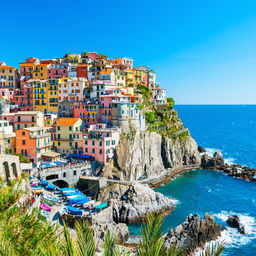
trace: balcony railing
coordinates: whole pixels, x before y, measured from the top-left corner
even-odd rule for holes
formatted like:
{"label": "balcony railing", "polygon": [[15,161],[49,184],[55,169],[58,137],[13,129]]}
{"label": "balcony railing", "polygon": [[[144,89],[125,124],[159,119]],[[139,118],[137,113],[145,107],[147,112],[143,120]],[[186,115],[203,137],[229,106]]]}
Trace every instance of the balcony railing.
{"label": "balcony railing", "polygon": [[41,135],[36,134],[30,135],[30,138],[36,138],[37,139],[46,137],[50,137],[50,133],[45,133],[43,134],[39,134]]}

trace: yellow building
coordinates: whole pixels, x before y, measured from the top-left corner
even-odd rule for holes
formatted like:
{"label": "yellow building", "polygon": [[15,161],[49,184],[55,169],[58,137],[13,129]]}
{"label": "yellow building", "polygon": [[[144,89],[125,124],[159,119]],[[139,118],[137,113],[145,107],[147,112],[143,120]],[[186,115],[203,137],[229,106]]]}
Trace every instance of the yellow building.
{"label": "yellow building", "polygon": [[135,83],[136,85],[140,84],[147,85],[147,73],[145,68],[143,67],[136,67],[138,68],[134,69]]}
{"label": "yellow building", "polygon": [[37,64],[33,66],[33,79],[35,79],[46,80],[48,77],[48,67],[51,65],[47,64]]}
{"label": "yellow building", "polygon": [[135,83],[135,75],[134,70],[130,69],[126,69],[128,70],[125,70],[126,78],[126,86],[133,86]]}
{"label": "yellow building", "polygon": [[47,94],[47,89],[49,85],[48,80],[34,80],[33,82],[32,80],[33,88],[33,107],[35,111],[40,111],[44,113],[44,114],[47,113],[47,98],[48,92]]}
{"label": "yellow building", "polygon": [[59,79],[49,79],[49,83],[47,83],[47,113],[58,113],[59,109],[58,98],[58,86],[61,80]]}
{"label": "yellow building", "polygon": [[117,70],[114,70],[115,76],[115,81],[117,86],[121,86],[125,87],[126,85],[126,73],[123,71],[119,70],[115,69]]}
{"label": "yellow building", "polygon": [[81,62],[81,54],[68,54],[66,57],[69,63],[73,64],[77,64]]}
{"label": "yellow building", "polygon": [[75,145],[75,143],[74,139],[76,139],[78,133],[83,131],[83,121],[79,118],[59,118],[59,119],[56,123],[56,133],[55,140],[52,145],[56,148],[59,153],[64,154],[68,154],[68,155],[73,153],[75,148],[77,147],[78,149],[78,144]]}

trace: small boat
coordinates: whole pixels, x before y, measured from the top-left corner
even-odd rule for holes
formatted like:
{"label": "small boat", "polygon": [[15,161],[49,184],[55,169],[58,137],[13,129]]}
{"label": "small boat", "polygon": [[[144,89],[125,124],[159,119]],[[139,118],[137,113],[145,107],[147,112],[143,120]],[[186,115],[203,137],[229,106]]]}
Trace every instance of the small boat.
{"label": "small boat", "polygon": [[37,194],[40,194],[44,192],[44,190],[42,189],[38,189],[36,190],[33,191]]}
{"label": "small boat", "polygon": [[90,201],[84,204],[83,203],[83,207],[85,207],[85,208],[90,206],[94,204],[96,202],[94,200],[90,200]]}
{"label": "small boat", "polygon": [[44,198],[51,201],[56,202],[58,202],[58,199],[49,195],[44,195]]}
{"label": "small boat", "polygon": [[95,210],[101,210],[107,207],[108,205],[108,203],[106,202],[104,203],[103,203],[95,207]]}
{"label": "small boat", "polygon": [[76,188],[59,188],[59,191],[64,192],[68,192],[71,191],[69,192],[76,191]]}
{"label": "small boat", "polygon": [[47,186],[49,182],[42,179],[41,180],[42,185]]}
{"label": "small boat", "polygon": [[88,200],[87,197],[88,196],[82,195],[81,196],[77,196],[73,198],[70,198],[69,201],[69,205],[71,205],[71,206],[76,203],[80,201]]}
{"label": "small boat", "polygon": [[81,210],[77,208],[69,206],[68,205],[68,210],[70,214],[76,215],[79,216],[83,216],[83,210]]}
{"label": "small boat", "polygon": [[62,207],[59,211],[60,216],[61,216],[65,213],[67,212],[68,208],[69,207],[66,206]]}
{"label": "small boat", "polygon": [[52,184],[48,183],[47,186],[49,189],[53,190],[57,188],[58,187]]}
{"label": "small boat", "polygon": [[37,184],[33,183],[31,184],[29,185],[34,187],[35,186],[37,186]]}
{"label": "small boat", "polygon": [[89,202],[91,200],[85,199],[82,200],[75,203],[76,204],[80,206],[85,204]]}
{"label": "small boat", "polygon": [[33,190],[42,190],[44,189],[40,186],[34,186],[30,188]]}
{"label": "small boat", "polygon": [[43,198],[42,197],[41,202],[49,206],[52,206],[56,203],[45,198]]}
{"label": "small boat", "polygon": [[50,215],[50,213],[43,209],[41,209],[41,215],[46,218],[48,218]]}
{"label": "small boat", "polygon": [[78,192],[74,192],[64,193],[64,196],[68,197],[69,196],[75,196],[82,195],[82,194],[79,190]]}
{"label": "small boat", "polygon": [[51,211],[51,207],[47,205],[44,203],[40,203],[40,208],[45,210],[49,212]]}

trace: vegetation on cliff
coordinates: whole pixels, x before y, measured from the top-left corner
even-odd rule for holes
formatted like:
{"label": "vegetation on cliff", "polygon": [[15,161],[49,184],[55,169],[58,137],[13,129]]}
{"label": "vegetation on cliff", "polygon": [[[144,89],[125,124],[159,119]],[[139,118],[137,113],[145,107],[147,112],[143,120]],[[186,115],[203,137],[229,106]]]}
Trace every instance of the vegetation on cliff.
{"label": "vegetation on cliff", "polygon": [[189,135],[188,130],[184,129],[183,124],[178,116],[177,111],[173,109],[175,103],[173,98],[169,97],[165,105],[155,105],[152,99],[151,92],[150,88],[143,85],[139,85],[138,88],[139,92],[143,95],[143,101],[141,105],[139,105],[139,109],[145,114],[146,123],[147,125],[147,129],[151,132],[156,132],[161,135],[170,138],[174,141],[177,139],[186,140]]}

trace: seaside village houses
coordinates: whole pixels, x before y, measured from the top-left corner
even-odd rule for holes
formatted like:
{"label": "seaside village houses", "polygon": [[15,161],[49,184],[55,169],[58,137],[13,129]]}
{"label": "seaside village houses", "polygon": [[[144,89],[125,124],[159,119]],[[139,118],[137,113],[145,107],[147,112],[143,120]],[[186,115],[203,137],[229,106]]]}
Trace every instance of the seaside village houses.
{"label": "seaside village houses", "polygon": [[8,155],[21,154],[31,161],[34,168],[39,167],[47,163],[47,166],[56,166],[56,161],[64,157],[83,158],[104,164],[114,157],[116,147],[119,143],[121,130],[127,131],[131,125],[137,129],[145,130],[145,117],[139,107],[143,100],[142,94],[138,87],[142,85],[150,88],[152,99],[156,105],[166,104],[166,91],[159,86],[156,81],[156,73],[153,69],[143,66],[134,67],[132,58],[120,58],[110,59],[106,56],[95,52],[85,52],[81,54],[66,54],[64,58],[39,60],[38,58],[31,57],[20,63],[19,69],[9,66],[4,62],[0,62],[0,153]]}

